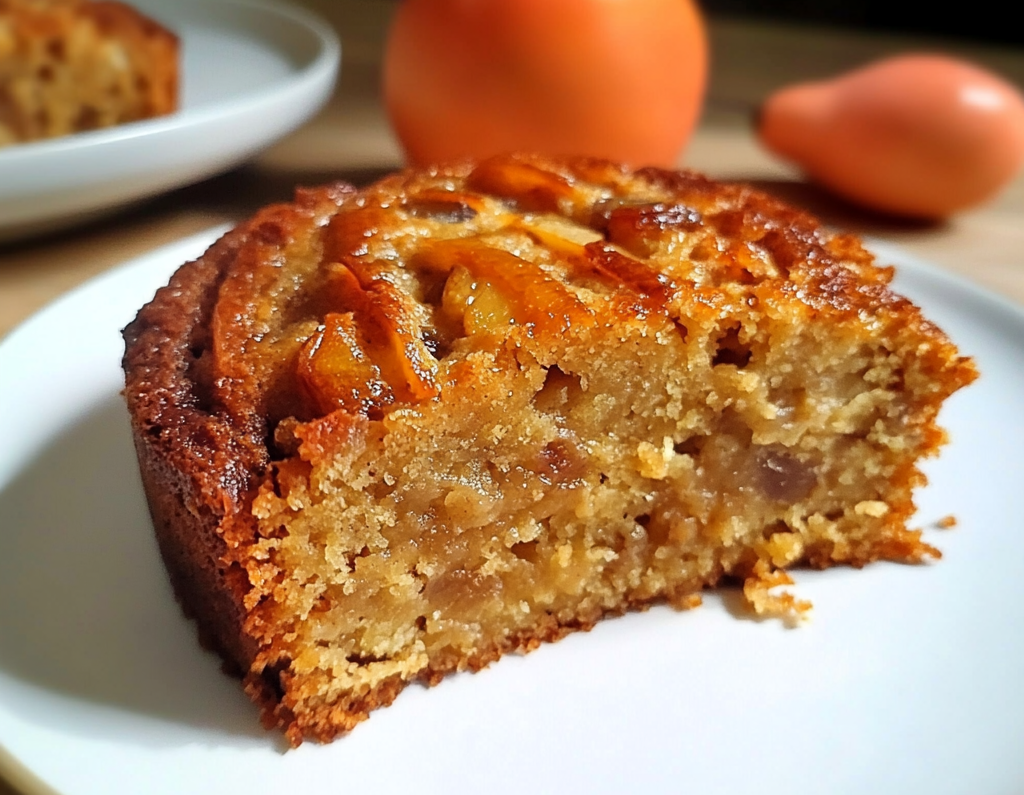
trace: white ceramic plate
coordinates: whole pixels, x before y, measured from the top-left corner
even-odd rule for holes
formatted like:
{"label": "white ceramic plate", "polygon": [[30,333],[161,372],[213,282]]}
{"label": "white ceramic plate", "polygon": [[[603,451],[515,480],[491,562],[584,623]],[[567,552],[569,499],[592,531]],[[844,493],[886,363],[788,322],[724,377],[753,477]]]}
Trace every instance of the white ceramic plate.
{"label": "white ceramic plate", "polygon": [[685,613],[659,608],[607,622],[524,657],[506,657],[481,674],[453,676],[431,691],[414,685],[347,737],[325,747],[309,744],[288,752],[276,733],[264,733],[237,682],[221,674],[217,658],[201,650],[172,595],[153,540],[121,400],[120,329],[180,262],[202,250],[212,237],[206,234],[144,257],[73,292],[13,332],[0,349],[0,654],[0,768],[35,794],[47,786],[64,795],[315,791],[373,792],[677,792],[782,795],[865,793],[999,795],[1024,792],[1024,544],[1020,504],[1024,427],[1024,313],[994,297],[890,251],[885,258],[901,263],[899,285],[978,362],[984,377],[949,401],[942,417],[954,441],[928,468],[933,484],[920,494],[918,522],[927,527],[951,512],[960,520],[955,529],[926,532],[945,555],[937,564],[797,573],[798,593],[816,603],[812,622],[800,628],[742,619],[735,594],[708,598],[704,607]]}
{"label": "white ceramic plate", "polygon": [[133,4],[180,35],[183,55],[181,111],[166,117],[45,141],[0,148],[0,240],[7,240],[73,224],[132,202],[215,174],[243,161],[308,120],[329,97],[338,69],[341,51],[331,27],[299,8],[245,0],[133,0]]}

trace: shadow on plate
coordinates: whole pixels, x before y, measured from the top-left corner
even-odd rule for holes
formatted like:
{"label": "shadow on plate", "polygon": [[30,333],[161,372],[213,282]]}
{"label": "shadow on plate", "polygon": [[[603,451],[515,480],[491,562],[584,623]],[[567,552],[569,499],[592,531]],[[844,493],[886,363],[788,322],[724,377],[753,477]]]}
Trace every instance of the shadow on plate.
{"label": "shadow on plate", "polygon": [[33,687],[4,687],[4,705],[17,709],[26,721],[95,736],[108,731],[120,741],[154,745],[194,742],[245,745],[277,743],[276,737],[261,730],[255,707],[243,696],[239,683],[220,672],[218,658],[200,649],[194,625],[185,619],[173,596],[157,550],[137,472],[126,413],[119,395],[112,394],[76,423],[60,433],[0,491],[0,671]]}

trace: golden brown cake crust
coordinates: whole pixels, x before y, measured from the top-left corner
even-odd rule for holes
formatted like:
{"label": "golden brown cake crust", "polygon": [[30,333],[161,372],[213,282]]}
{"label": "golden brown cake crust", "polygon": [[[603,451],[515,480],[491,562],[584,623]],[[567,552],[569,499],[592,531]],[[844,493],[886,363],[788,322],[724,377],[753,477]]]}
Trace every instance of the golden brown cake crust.
{"label": "golden brown cake crust", "polygon": [[208,640],[242,671],[268,725],[282,726],[292,741],[333,739],[416,679],[434,684],[449,671],[480,668],[510,650],[526,651],[610,615],[665,600],[686,608],[723,576],[740,577],[754,609],[802,610],[793,597],[768,594],[792,565],[862,565],[876,559],[915,561],[938,553],[907,527],[920,457],[934,454],[945,437],[934,421],[943,399],[976,376],[973,367],[912,304],[888,290],[892,269],[878,267],[853,236],[828,234],[810,217],[748,187],[715,183],[693,173],[627,168],[602,161],[518,156],[399,173],[358,192],[345,184],[299,191],[293,203],[267,207],[180,270],[125,331],[126,400],[157,535],[176,590]]}

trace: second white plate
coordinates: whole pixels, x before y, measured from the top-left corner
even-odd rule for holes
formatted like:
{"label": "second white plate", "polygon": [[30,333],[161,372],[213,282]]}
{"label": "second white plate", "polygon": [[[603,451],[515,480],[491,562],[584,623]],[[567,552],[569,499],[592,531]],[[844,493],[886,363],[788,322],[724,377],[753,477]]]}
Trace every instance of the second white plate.
{"label": "second white plate", "polygon": [[[711,595],[701,609],[680,613],[662,607],[616,619],[522,657],[508,656],[477,675],[454,675],[432,690],[414,687],[332,745],[285,750],[280,734],[263,732],[237,681],[224,676],[175,602],[157,551],[137,472],[122,388],[120,330],[180,263],[204,250],[212,233],[158,251],[79,289],[34,317],[0,344],[0,415],[6,419],[0,451],[0,770],[35,795],[48,786],[65,795],[273,792],[308,789],[368,793],[447,792],[685,792],[780,795],[857,794],[1000,795],[1024,791],[1024,549],[1019,498],[1024,436],[1024,315],[1018,309],[891,250],[884,258],[899,265],[898,285],[978,363],[983,377],[948,401],[941,418],[953,441],[928,468],[931,485],[920,492],[916,522],[945,556],[935,564],[796,572],[798,594],[815,602],[814,619],[798,630],[729,613],[733,598]],[[952,512],[960,521],[953,530],[934,530],[935,521]]]}
{"label": "second white plate", "polygon": [[328,99],[338,71],[341,49],[330,26],[299,8],[245,0],[133,0],[133,4],[180,35],[183,58],[181,111],[166,117],[39,142],[0,148],[0,242],[76,223],[140,199],[211,176],[244,161],[308,120]]}

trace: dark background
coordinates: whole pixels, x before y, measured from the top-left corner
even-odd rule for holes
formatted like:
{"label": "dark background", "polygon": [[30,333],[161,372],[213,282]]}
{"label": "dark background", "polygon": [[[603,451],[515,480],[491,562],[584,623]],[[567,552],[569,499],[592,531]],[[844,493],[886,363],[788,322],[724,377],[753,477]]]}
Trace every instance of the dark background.
{"label": "dark background", "polygon": [[831,25],[854,29],[912,34],[923,34],[1021,47],[1024,43],[1024,25],[1010,13],[1015,4],[1005,0],[1000,4],[992,0],[960,0],[948,6],[937,3],[911,3],[906,0],[860,0],[852,3],[834,0],[697,0],[708,15]]}

